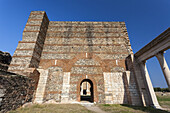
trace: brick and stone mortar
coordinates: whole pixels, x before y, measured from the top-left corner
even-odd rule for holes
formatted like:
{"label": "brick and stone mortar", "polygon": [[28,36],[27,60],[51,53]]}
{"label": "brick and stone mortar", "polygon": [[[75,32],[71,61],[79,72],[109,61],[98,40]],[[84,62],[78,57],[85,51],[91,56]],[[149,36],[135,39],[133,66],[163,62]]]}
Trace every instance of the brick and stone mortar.
{"label": "brick and stone mortar", "polygon": [[[58,80],[54,78],[58,76],[54,70],[61,67],[59,73],[63,73],[63,77],[65,72],[70,72],[70,76],[69,97],[70,102],[75,101],[80,101],[79,99],[80,95],[78,89],[79,91],[79,84],[82,78],[87,79],[91,79],[95,81],[96,88],[94,91],[96,95],[95,102],[99,103],[126,104],[133,104],[128,101],[127,91],[124,90],[126,85],[123,78],[123,73],[126,71],[125,60],[128,55],[132,53],[132,51],[128,37],[126,27],[124,22],[51,22],[50,20],[49,24],[43,50],[42,56],[40,62],[40,68],[50,68],[55,72],[56,76],[49,74],[49,78],[47,82],[44,100],[45,101],[52,99],[57,101],[62,102],[62,84],[62,80],[54,85],[50,85],[50,82]],[[130,92],[135,95],[136,101],[138,101],[138,92],[135,81],[133,79],[130,83],[134,86],[127,86]],[[106,83],[105,79],[111,74],[115,76],[109,79],[115,79],[115,81],[110,83],[112,85],[107,87]],[[108,94],[106,90],[111,86],[114,87],[112,92]],[[137,102],[132,105],[141,105],[140,100]],[[111,73],[108,75],[104,76],[104,73]],[[57,88],[59,84],[61,84],[61,88]],[[106,96],[110,94],[110,97]],[[128,75],[132,78],[133,76]]]}
{"label": "brick and stone mortar", "polygon": [[33,97],[35,89],[35,81],[27,77],[13,73],[2,71],[0,71],[0,112],[5,112],[16,109],[17,108],[21,106],[27,102],[31,102],[33,99]]}
{"label": "brick and stone mortar", "polygon": [[27,76],[36,78],[37,88],[34,101],[36,103],[42,103],[51,100],[58,102],[70,103],[73,102],[81,101],[80,96],[80,89],[82,81],[86,80],[91,82],[93,85],[93,102],[99,103],[116,104],[123,104],[142,105],[142,99],[138,88],[139,80],[137,80],[136,75],[133,70],[129,70],[128,68],[131,64],[126,62],[129,55],[133,54],[127,32],[125,22],[67,22],[49,21],[47,16],[45,12],[41,11],[33,11],[30,15],[23,33],[22,41],[20,41],[16,50],[9,68],[9,71],[20,73]]}

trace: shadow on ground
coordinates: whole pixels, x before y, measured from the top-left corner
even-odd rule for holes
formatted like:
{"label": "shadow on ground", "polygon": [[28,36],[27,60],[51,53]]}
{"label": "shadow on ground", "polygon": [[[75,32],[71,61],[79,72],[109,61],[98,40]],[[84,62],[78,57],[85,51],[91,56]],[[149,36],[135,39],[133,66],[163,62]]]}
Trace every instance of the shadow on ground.
{"label": "shadow on ground", "polygon": [[149,113],[170,113],[170,112],[163,110],[159,109],[155,109],[151,107],[147,107],[135,106],[123,104],[120,105],[126,107],[136,110],[138,110]]}

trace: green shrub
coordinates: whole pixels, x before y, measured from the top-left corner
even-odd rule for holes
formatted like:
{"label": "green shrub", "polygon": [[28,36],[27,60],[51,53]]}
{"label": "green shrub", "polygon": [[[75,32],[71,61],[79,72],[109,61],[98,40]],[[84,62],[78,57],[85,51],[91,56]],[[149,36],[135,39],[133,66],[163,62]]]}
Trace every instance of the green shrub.
{"label": "green shrub", "polygon": [[170,92],[170,90],[168,88],[164,88],[156,87],[154,89],[155,92]]}

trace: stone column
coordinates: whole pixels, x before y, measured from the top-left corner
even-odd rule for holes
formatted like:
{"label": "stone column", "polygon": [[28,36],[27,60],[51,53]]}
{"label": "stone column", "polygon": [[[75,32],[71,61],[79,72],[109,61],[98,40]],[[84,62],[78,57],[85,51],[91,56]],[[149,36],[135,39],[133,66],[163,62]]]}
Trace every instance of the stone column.
{"label": "stone column", "polygon": [[151,101],[151,106],[153,106],[155,108],[161,108],[158,102],[153,88],[149,75],[145,62],[147,61],[145,61],[140,64],[143,72],[143,74],[145,78],[148,88],[149,93],[148,91]]}
{"label": "stone column", "polygon": [[40,69],[37,70],[41,73],[40,74],[39,80],[36,92],[35,97],[34,103],[39,103],[39,104],[43,103],[45,90],[47,82],[48,76],[48,70]]}
{"label": "stone column", "polygon": [[69,101],[69,97],[70,83],[70,72],[64,72],[63,79],[63,84],[61,98],[61,102],[64,103],[68,103]]}
{"label": "stone column", "polygon": [[170,71],[166,61],[164,57],[163,52],[158,52],[160,53],[156,54],[156,56],[159,62],[164,75],[168,86],[170,90]]}
{"label": "stone column", "polygon": [[81,88],[80,95],[83,95],[83,84],[81,84]]}
{"label": "stone column", "polygon": [[87,90],[86,88],[87,95],[91,95],[90,92],[90,85],[88,81],[87,83]]}

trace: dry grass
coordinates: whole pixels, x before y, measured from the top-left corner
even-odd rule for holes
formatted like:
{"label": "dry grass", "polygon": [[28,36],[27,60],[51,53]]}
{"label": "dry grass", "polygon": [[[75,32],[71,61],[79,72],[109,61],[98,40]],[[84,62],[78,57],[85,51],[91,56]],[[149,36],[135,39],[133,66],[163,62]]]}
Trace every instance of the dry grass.
{"label": "dry grass", "polygon": [[[45,104],[43,105],[33,105],[29,107],[24,108],[20,108],[16,110],[12,111],[9,112],[11,113],[94,113],[88,110],[84,107],[80,105],[76,104]],[[105,104],[102,104],[98,105],[101,109],[109,113],[170,113],[164,110],[160,110],[149,107],[141,107],[126,105],[115,105]],[[162,97],[161,93],[156,93],[158,100],[161,106],[164,108],[170,109],[170,93],[168,94],[164,94]]]}
{"label": "dry grass", "polygon": [[108,112],[109,113],[169,113],[169,112],[162,110],[155,109],[150,107],[140,107],[136,106],[124,105],[114,105],[106,104],[102,104],[98,106],[103,110]]}
{"label": "dry grass", "polygon": [[[98,106],[101,108],[101,109],[110,113],[168,113],[168,111],[155,109],[150,107],[141,107],[126,105],[112,105],[106,104],[102,104]],[[161,105],[161,107],[168,109],[170,112],[170,93],[164,93],[164,95],[161,94],[163,93],[160,93],[156,92],[157,97],[160,105]]]}
{"label": "dry grass", "polygon": [[156,95],[159,103],[161,107],[166,108],[170,110],[170,93],[168,93],[156,92]]}
{"label": "dry grass", "polygon": [[[88,110],[84,107],[80,105],[76,104],[46,104],[42,105],[33,105],[29,107],[22,108],[16,109],[18,110],[11,111],[8,113],[95,113],[93,112]],[[101,104],[99,105],[98,105],[101,109],[109,113],[169,113],[166,111],[154,109],[150,107],[138,107],[126,105],[115,105],[105,104]]]}
{"label": "dry grass", "polygon": [[76,104],[49,104],[39,105],[35,104],[37,105],[33,105],[29,107],[21,108],[20,108],[16,110],[11,111],[8,113],[94,113],[88,110],[84,107],[80,105]]}

